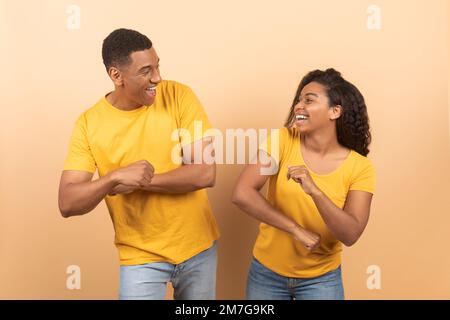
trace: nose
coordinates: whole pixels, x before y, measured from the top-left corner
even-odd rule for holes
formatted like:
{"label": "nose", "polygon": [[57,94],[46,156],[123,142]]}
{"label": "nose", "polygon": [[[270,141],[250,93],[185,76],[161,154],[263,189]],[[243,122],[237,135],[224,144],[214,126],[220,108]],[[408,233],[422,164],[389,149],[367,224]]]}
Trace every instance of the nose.
{"label": "nose", "polygon": [[161,78],[160,73],[158,69],[156,69],[155,72],[152,73],[151,80],[150,78],[151,83],[156,84],[158,84],[161,80]]}
{"label": "nose", "polygon": [[302,102],[298,102],[295,106],[294,108],[294,112],[297,112],[299,110],[305,110],[305,108]]}

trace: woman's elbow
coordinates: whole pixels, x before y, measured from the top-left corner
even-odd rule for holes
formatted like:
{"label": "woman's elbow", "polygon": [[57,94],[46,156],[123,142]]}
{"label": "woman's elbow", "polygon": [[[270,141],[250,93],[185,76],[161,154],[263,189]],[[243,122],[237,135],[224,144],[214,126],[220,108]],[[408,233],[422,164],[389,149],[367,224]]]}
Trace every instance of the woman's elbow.
{"label": "woman's elbow", "polygon": [[237,206],[240,207],[244,204],[245,200],[245,192],[242,187],[236,186],[233,191],[231,199],[231,202]]}
{"label": "woman's elbow", "polygon": [[346,247],[350,247],[354,245],[359,239],[361,235],[362,234],[358,232],[358,233],[350,235],[341,241]]}
{"label": "woman's elbow", "polygon": [[352,239],[347,239],[343,241],[342,240],[343,244],[347,247],[350,247],[354,245],[357,242],[357,238],[356,240]]}
{"label": "woman's elbow", "polygon": [[210,188],[215,186],[216,174],[215,165],[205,165],[201,170],[201,175],[197,181],[194,183],[196,183],[195,187],[196,189],[201,188]]}

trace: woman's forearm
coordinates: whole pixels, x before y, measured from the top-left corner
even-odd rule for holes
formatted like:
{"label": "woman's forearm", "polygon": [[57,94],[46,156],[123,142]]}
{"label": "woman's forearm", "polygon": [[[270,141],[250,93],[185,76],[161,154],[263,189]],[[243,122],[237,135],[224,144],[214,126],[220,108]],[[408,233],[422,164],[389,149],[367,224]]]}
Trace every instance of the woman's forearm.
{"label": "woman's forearm", "polygon": [[296,222],[273,207],[262,195],[259,191],[252,188],[236,188],[233,194],[232,201],[236,205],[251,216],[260,221],[282,230],[291,234],[293,233],[298,226]]}
{"label": "woman's forearm", "polygon": [[361,230],[360,223],[352,216],[337,206],[321,191],[319,190],[311,194],[311,196],[316,206],[324,221],[330,230],[336,237],[340,241],[349,247],[356,242],[362,232]]}
{"label": "woman's forearm", "polygon": [[320,235],[305,229],[290,218],[275,208],[260,194],[259,190],[249,187],[237,187],[233,194],[232,201],[244,211],[258,220],[290,234],[294,239],[299,241],[304,245],[307,250],[312,251],[316,249],[320,244]]}

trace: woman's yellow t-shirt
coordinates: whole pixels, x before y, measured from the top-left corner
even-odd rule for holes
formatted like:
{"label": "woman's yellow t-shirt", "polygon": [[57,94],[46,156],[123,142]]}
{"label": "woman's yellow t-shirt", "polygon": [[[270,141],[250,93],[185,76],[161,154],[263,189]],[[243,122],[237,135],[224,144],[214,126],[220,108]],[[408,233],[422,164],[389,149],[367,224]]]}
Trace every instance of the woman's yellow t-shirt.
{"label": "woman's yellow t-shirt", "polygon": [[[273,206],[308,230],[320,234],[321,238],[321,244],[315,251],[309,252],[302,244],[287,233],[264,223],[260,223],[260,228],[253,252],[254,257],[269,269],[283,276],[299,278],[311,278],[320,276],[339,267],[341,263],[341,257],[342,245],[331,232],[323,220],[312,198],[304,192],[300,185],[291,179],[287,181],[287,170],[290,165],[306,165],[301,155],[299,131],[295,129],[281,128],[277,135],[271,136],[259,147],[270,155],[272,150],[278,146],[279,159],[274,155],[279,164],[277,173],[270,177],[266,198]],[[375,184],[375,173],[373,165],[369,159],[352,150],[348,156],[337,169],[328,174],[322,175],[309,171],[315,183],[334,204],[343,209],[347,195],[350,190],[360,190],[374,194]],[[279,136],[278,144],[274,142],[276,136]]]}
{"label": "woman's yellow t-shirt", "polygon": [[[203,137],[211,126],[205,113],[198,99],[189,87],[173,81],[162,81],[157,87],[157,93],[153,105],[141,107],[131,111],[123,111],[112,106],[104,97],[79,117],[74,128],[67,157],[64,166],[64,170],[80,170],[94,173],[98,168],[99,176],[103,176],[112,171],[140,160],[146,160],[154,166],[156,174],[166,172],[177,168],[182,165],[173,161],[172,153],[176,154],[181,147]],[[105,199],[115,230],[115,243],[118,249],[121,265],[133,265],[163,261],[178,264],[209,248],[219,236],[218,226],[212,213],[205,189],[183,194],[167,194],[138,191],[128,194],[108,196]],[[178,129],[184,129],[181,135]]]}

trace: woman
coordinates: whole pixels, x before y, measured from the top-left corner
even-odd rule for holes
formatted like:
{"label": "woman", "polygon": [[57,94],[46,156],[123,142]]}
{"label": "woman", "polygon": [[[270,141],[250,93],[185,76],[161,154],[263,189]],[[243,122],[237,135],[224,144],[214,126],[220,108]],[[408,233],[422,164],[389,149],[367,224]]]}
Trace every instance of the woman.
{"label": "woman", "polygon": [[[253,258],[247,280],[247,299],[344,299],[341,271],[341,259],[342,243],[347,246],[353,245],[361,235],[368,221],[375,180],[374,168],[367,156],[371,139],[367,111],[363,96],[356,87],[347,81],[334,68],[324,71],[316,70],[307,74],[300,83],[284,127],[280,129],[278,135],[272,135],[261,145],[257,163],[246,166],[235,187],[232,201],[247,213],[261,221],[259,234],[253,250]],[[268,178],[269,184],[266,199],[259,192]],[[276,169],[270,175],[266,174],[268,167],[275,165]],[[271,161],[262,161],[263,157]]]}

